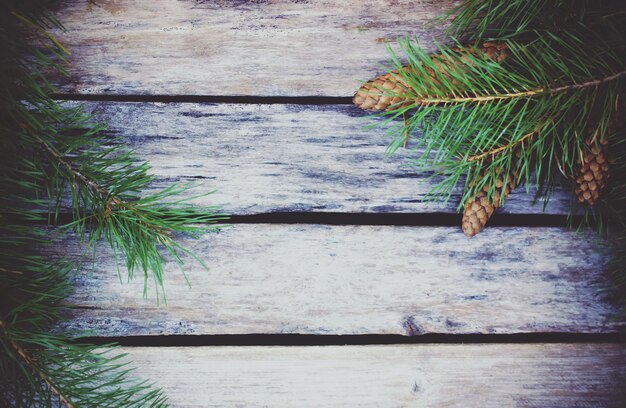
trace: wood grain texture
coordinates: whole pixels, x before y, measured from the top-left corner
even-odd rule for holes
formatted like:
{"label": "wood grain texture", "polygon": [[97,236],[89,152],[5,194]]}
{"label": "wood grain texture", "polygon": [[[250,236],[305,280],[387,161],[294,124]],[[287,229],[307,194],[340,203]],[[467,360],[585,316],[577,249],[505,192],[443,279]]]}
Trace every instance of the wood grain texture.
{"label": "wood grain texture", "polygon": [[485,345],[332,346],[328,347],[206,347],[184,348],[128,348],[129,359],[134,360],[138,375],[153,379],[165,390],[173,407],[246,407],[251,406],[296,407],[465,407],[620,408],[626,403],[626,390],[623,385],[626,378],[626,347],[622,344],[490,344]]}
{"label": "wood grain texture", "polygon": [[416,36],[432,49],[433,37],[442,40],[442,27],[426,29],[426,22],[456,3],[450,0],[386,1],[362,0],[347,2],[339,0],[265,0],[261,1],[143,0],[66,0],[60,2],[57,14],[68,30],[65,34],[59,33],[60,40],[73,52],[69,58],[71,78],[60,87],[63,92],[120,94],[159,94],[295,96],[323,95],[328,96],[351,96],[361,82],[379,74],[388,56],[384,43],[400,36]]}
{"label": "wood grain texture", "polygon": [[[426,203],[425,196],[436,182],[425,173],[419,173],[405,166],[412,154],[410,149],[401,149],[389,159],[383,159],[388,140],[385,128],[363,129],[374,120],[366,119],[364,113],[352,106],[338,105],[323,106],[169,103],[122,103],[103,102],[86,104],[87,108],[109,123],[111,133],[129,143],[142,159],[150,162],[159,181],[153,187],[163,187],[177,181],[202,182],[203,186],[193,194],[218,189],[216,194],[197,201],[198,205],[221,205],[231,214],[257,214],[275,212],[338,212],[405,213],[454,212],[460,198],[458,189],[448,203]],[[543,213],[543,204],[531,205],[535,194],[518,187],[500,211],[521,214]],[[571,203],[571,192],[561,190],[555,192],[545,212],[549,214],[566,214]]]}
{"label": "wood grain texture", "polygon": [[[188,262],[189,288],[175,265],[166,265],[167,306],[157,306],[152,291],[148,300],[142,299],[142,282],[139,278],[131,284],[120,284],[110,251],[101,248],[94,271],[80,274],[75,283],[76,293],[67,300],[75,305],[67,310],[66,328],[93,329],[102,336],[197,334],[301,333],[308,334],[388,334],[417,335],[429,333],[612,332],[624,327],[624,322],[613,320],[616,311],[603,301],[598,290],[606,286],[601,269],[606,259],[601,248],[592,244],[593,238],[556,228],[491,228],[468,240],[459,229],[447,227],[399,227],[249,224],[236,226],[222,233],[205,236],[197,240],[183,239],[179,241],[202,258],[211,267],[208,272]],[[81,252],[76,241],[69,238],[58,243],[55,251],[76,256]]]}

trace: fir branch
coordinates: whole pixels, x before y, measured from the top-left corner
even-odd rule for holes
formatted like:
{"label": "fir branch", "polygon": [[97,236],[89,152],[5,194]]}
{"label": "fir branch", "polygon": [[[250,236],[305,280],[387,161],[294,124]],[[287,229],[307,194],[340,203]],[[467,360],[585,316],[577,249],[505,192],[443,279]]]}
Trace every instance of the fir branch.
{"label": "fir branch", "polygon": [[[526,134],[514,142],[506,144],[480,154],[468,157],[466,162],[474,162],[480,160],[489,156],[494,156],[498,154],[502,153],[508,150],[510,151],[526,141],[539,133],[539,129]],[[461,159],[463,157],[458,157]]]}
{"label": "fir branch", "polygon": [[469,41],[479,41],[483,39],[494,39],[531,38],[535,36],[537,31],[556,32],[569,29],[574,26],[582,24],[592,26],[596,29],[624,13],[622,0],[490,0],[464,0],[457,6],[452,8],[433,20],[430,25],[433,26],[447,23],[446,33],[453,37],[465,37]]}
{"label": "fir branch", "polygon": [[[626,75],[620,56],[603,49],[588,49],[576,32],[541,37],[528,44],[521,44],[511,41],[506,42],[510,56],[501,64],[474,49],[440,46],[439,57],[433,57],[409,40],[399,41],[409,66],[404,65],[394,53],[391,59],[399,82],[406,84],[406,91],[400,98],[401,102],[384,113],[393,119],[415,109],[402,128],[393,127],[394,141],[390,146],[388,154],[405,143],[407,130],[422,129],[424,133],[412,146],[421,153],[412,161],[415,167],[444,177],[429,197],[448,198],[453,188],[467,175],[464,194],[459,206],[487,183],[489,190],[494,192],[498,166],[510,167],[508,156],[515,146],[525,144],[527,148],[518,165],[523,171],[524,184],[527,188],[536,183],[539,190],[547,186],[547,192],[555,181],[550,162],[546,160],[546,151],[561,150],[560,165],[567,173],[572,173],[583,145],[582,138],[573,136],[604,129],[612,116],[612,109],[600,112],[599,119],[591,120],[601,106],[613,106]],[[485,162],[488,156],[502,156]],[[591,61],[583,67],[579,61]],[[480,173],[494,176],[481,177]]]}
{"label": "fir branch", "polygon": [[588,88],[600,86],[612,81],[619,80],[622,76],[626,76],[626,70],[625,70],[603,78],[595,79],[579,84],[573,84],[561,86],[553,88],[540,88],[511,93],[499,93],[462,97],[457,97],[453,96],[444,98],[416,98],[414,104],[421,107],[430,104],[443,104],[481,103],[499,100],[523,98],[530,98],[547,94],[553,96],[559,93],[577,90],[582,90]]}
{"label": "fir branch", "polygon": [[[59,318],[70,290],[69,279],[77,267],[42,255],[43,248],[52,240],[51,233],[37,230],[36,225],[59,222],[59,213],[71,211],[71,222],[58,226],[57,232],[76,231],[91,250],[103,239],[124,256],[130,280],[136,267],[142,269],[145,277],[144,294],[150,272],[157,283],[157,289],[163,285],[164,254],[168,253],[182,270],[181,253],[189,254],[205,267],[203,262],[173,240],[177,233],[198,234],[219,229],[214,223],[226,218],[214,207],[200,209],[191,205],[188,192],[192,186],[174,186],[146,195],[141,194],[154,180],[146,163],[139,162],[132,151],[107,137],[101,124],[81,106],[58,102],[49,97],[54,90],[43,72],[65,73],[61,64],[67,51],[47,30],[62,25],[46,10],[46,0],[11,0],[0,5],[0,42],[5,60],[0,67],[0,87],[3,96],[0,105],[0,174],[0,202],[4,212],[0,216],[0,374],[6,381],[0,382],[0,399],[6,406],[80,406],[117,407],[167,406],[166,397],[146,381],[134,380],[127,364],[119,361],[125,355],[110,355],[112,347],[75,343],[74,339],[84,333],[50,331]],[[40,42],[25,40],[33,35],[39,35]]]}
{"label": "fir branch", "polygon": [[[438,182],[427,197],[447,200],[458,183],[465,184],[458,209],[470,202],[472,209],[464,209],[463,230],[471,236],[481,229],[495,209],[502,204],[507,192],[520,182],[529,190],[533,185],[547,204],[551,190],[565,182],[576,183],[576,199],[588,206],[575,208],[568,218],[574,227],[596,226],[602,238],[609,237],[613,256],[608,272],[619,302],[626,306],[626,147],[626,105],[623,100],[626,88],[626,7],[622,0],[510,0],[465,0],[432,24],[449,23],[448,33],[475,44],[464,48],[453,38],[453,46],[440,45],[438,54],[428,55],[418,44],[407,39],[399,40],[404,62],[389,47],[391,71],[367,83],[355,94],[354,103],[361,108],[383,110],[388,119],[381,123],[391,124],[392,141],[387,150],[387,156],[406,143],[407,135],[413,138],[415,155],[410,164],[418,170],[429,171]],[[506,41],[509,55],[503,60],[493,49],[502,50],[502,41]],[[582,214],[580,226],[573,224],[573,213]],[[404,119],[402,125],[392,125],[400,116]],[[492,42],[480,44],[484,38]]]}
{"label": "fir branch", "polygon": [[8,338],[11,345],[15,351],[23,360],[47,385],[51,392],[55,394],[63,405],[68,408],[73,408],[75,407],[54,385],[52,381],[46,373],[42,370],[39,367],[34,360],[23,347],[18,344],[10,337],[7,324],[0,319],[0,328],[4,333],[4,337]]}

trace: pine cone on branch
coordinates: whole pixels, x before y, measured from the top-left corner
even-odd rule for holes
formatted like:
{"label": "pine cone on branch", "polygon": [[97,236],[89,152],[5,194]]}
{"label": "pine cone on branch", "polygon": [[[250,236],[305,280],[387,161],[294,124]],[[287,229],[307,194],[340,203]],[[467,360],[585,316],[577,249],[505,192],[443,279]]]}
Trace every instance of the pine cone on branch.
{"label": "pine cone on branch", "polygon": [[353,97],[353,103],[358,107],[365,110],[380,111],[385,111],[392,107],[399,107],[401,102],[405,99],[401,96],[408,91],[409,86],[401,79],[402,75],[397,69],[373,79],[362,85]]}
{"label": "pine cone on branch", "polygon": [[[501,198],[506,198],[511,191],[516,187],[519,174],[517,170],[513,170],[508,172],[504,171],[500,172],[496,181],[496,187],[491,196],[488,195],[489,186],[485,185],[482,190],[479,191],[474,198],[470,199],[465,203],[462,221],[462,229],[465,235],[469,237],[473,237],[484,228],[495,210],[501,206]],[[486,173],[483,172],[480,178],[486,177]]]}
{"label": "pine cone on branch", "polygon": [[610,173],[609,163],[607,159],[608,149],[608,142],[606,138],[601,138],[598,143],[591,139],[587,139],[585,143],[589,149],[585,152],[581,152],[581,158],[575,179],[575,185],[574,192],[579,203],[593,206],[601,196],[605,189]]}
{"label": "pine cone on branch", "polygon": [[[365,110],[380,111],[384,111],[403,106],[402,102],[406,99],[402,95],[407,93],[410,88],[408,84],[402,79],[402,73],[396,70],[390,72],[377,77],[363,84],[355,94],[353,98],[353,103],[358,107]],[[484,53],[490,58],[498,62],[503,61],[508,55],[507,47],[505,43],[497,42],[485,42],[477,48],[470,47],[464,48],[453,48],[454,52],[469,51],[472,55],[476,55],[477,51]],[[437,53],[431,57],[435,65],[439,66],[446,63],[446,59]],[[406,104],[410,104],[415,101],[407,99]],[[404,70],[409,68],[405,65]]]}

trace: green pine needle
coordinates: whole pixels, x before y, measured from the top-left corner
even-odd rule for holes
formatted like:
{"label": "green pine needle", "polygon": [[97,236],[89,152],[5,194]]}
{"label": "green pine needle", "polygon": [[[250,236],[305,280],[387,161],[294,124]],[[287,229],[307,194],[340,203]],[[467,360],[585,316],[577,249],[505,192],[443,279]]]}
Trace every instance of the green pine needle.
{"label": "green pine needle", "polygon": [[[573,33],[564,33],[560,35],[542,36],[528,44],[506,41],[510,55],[504,63],[498,63],[477,51],[458,51],[443,45],[439,46],[440,59],[434,59],[415,42],[407,39],[400,40],[400,46],[408,65],[406,69],[399,57],[392,53],[392,64],[409,88],[402,98],[414,102],[385,112],[391,119],[411,111],[406,126],[412,135],[417,128],[423,132],[412,140],[416,155],[412,162],[416,168],[443,177],[431,193],[432,198],[448,198],[459,183],[464,182],[466,187],[460,206],[486,183],[490,191],[495,191],[495,183],[502,167],[521,170],[521,182],[529,188],[534,186],[541,190],[557,182],[560,171],[573,175],[578,162],[578,152],[585,148],[582,134],[592,134],[597,128],[603,135],[615,113],[614,104],[626,76],[626,70],[616,54],[599,49],[586,47]],[[395,136],[388,150],[389,155],[403,144],[405,136],[404,126],[397,125],[393,131]],[[512,152],[523,149],[523,156],[513,165]],[[548,153],[556,149],[559,155],[558,169]],[[493,175],[478,180],[481,171]],[[584,67],[580,61],[590,61]]]}
{"label": "green pine needle", "polygon": [[[78,266],[46,256],[44,248],[59,234],[75,233],[85,244],[85,253],[93,253],[99,241],[106,241],[125,263],[129,280],[140,270],[144,280],[144,296],[150,277],[156,283],[157,301],[163,292],[164,266],[169,259],[182,269],[182,254],[191,255],[205,268],[204,262],[174,240],[178,234],[197,235],[221,229],[217,223],[226,219],[217,207],[199,208],[191,203],[193,199],[210,193],[192,195],[193,185],[176,185],[148,194],[144,193],[155,180],[149,172],[149,165],[138,161],[134,153],[118,140],[106,136],[105,126],[81,107],[53,100],[50,96],[55,90],[45,77],[52,72],[64,74],[64,57],[68,52],[47,30],[63,26],[47,11],[47,0],[4,1],[0,7],[0,45],[4,63],[0,65],[0,199],[3,210],[0,214],[0,379],[0,406],[15,407],[144,407],[160,407],[168,405],[165,395],[146,381],[134,379],[131,370],[112,346],[94,346],[73,341],[86,333],[53,331],[65,306],[62,301],[71,293],[70,281]],[[50,223],[55,229],[51,234]]]}
{"label": "green pine needle", "polygon": [[[415,40],[405,39],[398,41],[403,54],[399,57],[389,47],[391,70],[397,70],[398,81],[407,85],[407,90],[401,94],[388,95],[401,98],[398,105],[381,114],[391,126],[392,140],[386,154],[391,154],[405,144],[408,134],[414,153],[411,163],[417,170],[430,173],[437,181],[428,198],[448,200],[455,190],[463,186],[459,209],[485,187],[491,200],[497,188],[497,182],[503,175],[517,176],[516,183],[524,185],[527,191],[534,187],[546,205],[554,188],[564,184],[571,186],[583,155],[601,138],[607,139],[612,159],[610,181],[602,199],[590,208],[573,207],[570,217],[572,227],[580,228],[594,226],[611,243],[613,258],[609,269],[619,301],[626,306],[626,147],[624,115],[626,79],[626,7],[622,1],[556,0],[465,0],[460,5],[432,23],[437,24],[448,23],[448,33],[472,44],[480,44],[487,39],[506,43],[509,55],[503,62],[496,62],[475,49],[471,52],[457,41],[451,46],[439,45],[436,57],[426,53]],[[400,117],[406,118],[403,124],[395,120]],[[503,188],[500,201],[505,199]]]}

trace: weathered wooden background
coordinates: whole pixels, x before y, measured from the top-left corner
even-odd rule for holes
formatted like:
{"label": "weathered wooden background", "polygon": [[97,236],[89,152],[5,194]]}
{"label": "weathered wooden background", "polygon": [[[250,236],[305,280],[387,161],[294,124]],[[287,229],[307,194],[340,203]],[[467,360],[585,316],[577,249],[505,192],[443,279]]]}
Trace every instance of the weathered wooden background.
{"label": "weathered wooden background", "polygon": [[[566,214],[570,198],[566,191],[557,191],[545,211],[524,191],[514,192],[499,216],[500,224],[469,240],[447,220],[461,221],[454,213],[457,194],[449,204],[425,203],[424,196],[434,181],[407,169],[408,149],[384,161],[385,129],[364,130],[365,114],[347,103],[360,82],[383,72],[387,45],[399,36],[415,35],[426,48],[443,39],[441,27],[426,29],[426,21],[453,5],[455,1],[313,0],[205,1],[141,0],[60,1],[57,12],[68,31],[59,36],[72,52],[69,78],[57,78],[61,98],[80,101],[110,123],[110,132],[128,142],[142,158],[150,161],[158,178],[155,188],[177,181],[201,181],[199,192],[218,189],[217,193],[197,201],[198,205],[219,205],[245,222],[219,234],[181,241],[208,262],[209,272],[188,261],[189,288],[175,266],[167,267],[167,306],[141,298],[141,281],[120,285],[112,254],[103,247],[94,268],[76,279],[77,291],[68,303],[66,328],[94,329],[98,336],[122,341],[140,373],[165,389],[173,406],[328,406],[623,407],[626,403],[626,351],[616,310],[602,295],[606,251],[592,234],[568,231],[550,221]],[[289,345],[290,334],[350,336],[344,346]],[[69,237],[54,250],[67,256],[80,258],[81,247]],[[240,346],[215,346],[211,335],[233,335]],[[255,346],[259,334],[282,346]],[[408,344],[375,345],[378,335],[393,335],[384,339]],[[453,344],[424,343],[430,334]],[[562,343],[541,344],[542,336]],[[341,337],[331,337],[330,343],[341,344]],[[473,342],[486,344],[462,344],[470,335]],[[196,346],[161,347],[192,343]]]}

